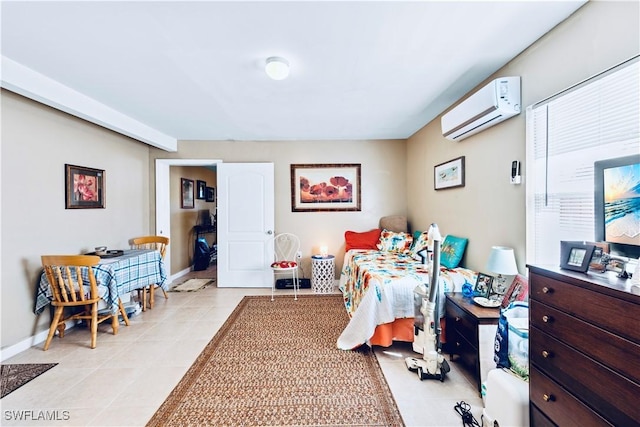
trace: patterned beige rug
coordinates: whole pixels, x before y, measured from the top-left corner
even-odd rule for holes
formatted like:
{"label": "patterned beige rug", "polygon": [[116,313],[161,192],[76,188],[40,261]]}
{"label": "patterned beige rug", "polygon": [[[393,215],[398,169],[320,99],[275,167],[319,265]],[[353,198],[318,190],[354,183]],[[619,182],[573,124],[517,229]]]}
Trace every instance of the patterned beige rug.
{"label": "patterned beige rug", "polygon": [[296,301],[290,296],[279,296],[272,302],[268,296],[245,297],[151,419],[147,426],[185,426],[189,425],[242,426],[404,426],[403,421],[375,356],[369,348],[353,351],[343,351],[336,348],[337,337],[346,325],[348,318],[340,295],[303,295]]}

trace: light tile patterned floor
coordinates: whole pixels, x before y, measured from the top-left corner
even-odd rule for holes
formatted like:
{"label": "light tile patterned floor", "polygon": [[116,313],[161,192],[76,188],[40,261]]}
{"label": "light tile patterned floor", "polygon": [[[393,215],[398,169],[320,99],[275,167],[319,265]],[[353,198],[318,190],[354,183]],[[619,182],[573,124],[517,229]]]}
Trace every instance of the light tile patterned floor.
{"label": "light tile patterned floor", "polygon": [[[130,327],[121,326],[117,336],[113,336],[108,325],[100,326],[97,347],[92,350],[88,348],[89,336],[87,330],[70,330],[62,340],[55,338],[48,351],[43,352],[42,343],[7,360],[2,363],[43,363],[58,362],[59,365],[0,400],[2,415],[0,425],[65,426],[144,426],[239,302],[246,295],[270,295],[270,289],[219,288],[211,286],[196,292],[171,292],[167,301],[158,290],[154,308],[132,318]],[[452,363],[452,370],[443,382],[436,380],[420,381],[416,374],[407,370],[404,361],[406,355],[416,356],[410,345],[399,343],[387,349],[377,348],[376,354],[407,426],[461,426],[461,419],[454,409],[455,403],[463,400],[471,405],[475,418],[481,423],[482,401],[467,371],[456,363]],[[195,272],[176,281],[181,282],[191,277],[203,277],[207,273]],[[277,298],[291,294],[290,290],[277,290]],[[301,293],[310,293],[310,289],[303,289]]]}

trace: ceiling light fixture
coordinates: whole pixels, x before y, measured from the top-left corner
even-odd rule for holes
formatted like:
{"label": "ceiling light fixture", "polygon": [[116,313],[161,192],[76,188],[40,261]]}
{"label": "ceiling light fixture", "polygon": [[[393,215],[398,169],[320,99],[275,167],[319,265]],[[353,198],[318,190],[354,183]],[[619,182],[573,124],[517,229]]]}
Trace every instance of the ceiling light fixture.
{"label": "ceiling light fixture", "polygon": [[290,70],[289,66],[289,62],[285,59],[281,57],[269,57],[266,61],[265,72],[271,79],[276,80],[282,80],[287,78]]}

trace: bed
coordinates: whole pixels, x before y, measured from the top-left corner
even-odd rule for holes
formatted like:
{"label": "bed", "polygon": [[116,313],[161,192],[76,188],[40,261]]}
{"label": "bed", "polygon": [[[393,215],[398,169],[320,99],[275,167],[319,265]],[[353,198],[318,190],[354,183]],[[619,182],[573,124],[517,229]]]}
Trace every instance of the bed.
{"label": "bed", "polygon": [[[347,245],[339,285],[350,321],[337,340],[338,349],[351,350],[364,344],[389,347],[394,341],[413,342],[414,308],[414,289],[420,284],[427,283],[429,275],[417,252],[426,241],[426,233],[417,232],[413,234],[378,229],[363,233],[345,232],[345,238]],[[453,236],[446,236],[442,246],[442,258],[446,260],[441,267],[439,293],[440,302],[439,313],[441,320],[444,316],[444,292],[460,292],[464,282],[475,283],[477,272],[458,266],[466,245],[466,240]],[[454,260],[455,266],[448,260],[449,255],[455,255]],[[363,235],[369,240],[365,244]],[[354,243],[354,235],[358,241]],[[456,253],[452,254],[452,247]]]}

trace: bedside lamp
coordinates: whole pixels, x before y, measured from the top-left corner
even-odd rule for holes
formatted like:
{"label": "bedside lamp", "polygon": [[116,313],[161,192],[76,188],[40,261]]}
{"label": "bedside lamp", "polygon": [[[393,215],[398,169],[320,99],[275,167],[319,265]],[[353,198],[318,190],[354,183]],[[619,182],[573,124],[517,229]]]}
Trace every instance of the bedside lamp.
{"label": "bedside lamp", "polygon": [[507,288],[503,275],[514,275],[518,274],[517,266],[513,249],[508,247],[498,246],[492,247],[488,262],[487,261],[486,269],[490,272],[498,274],[496,281],[496,286],[495,293],[502,295],[506,292]]}

